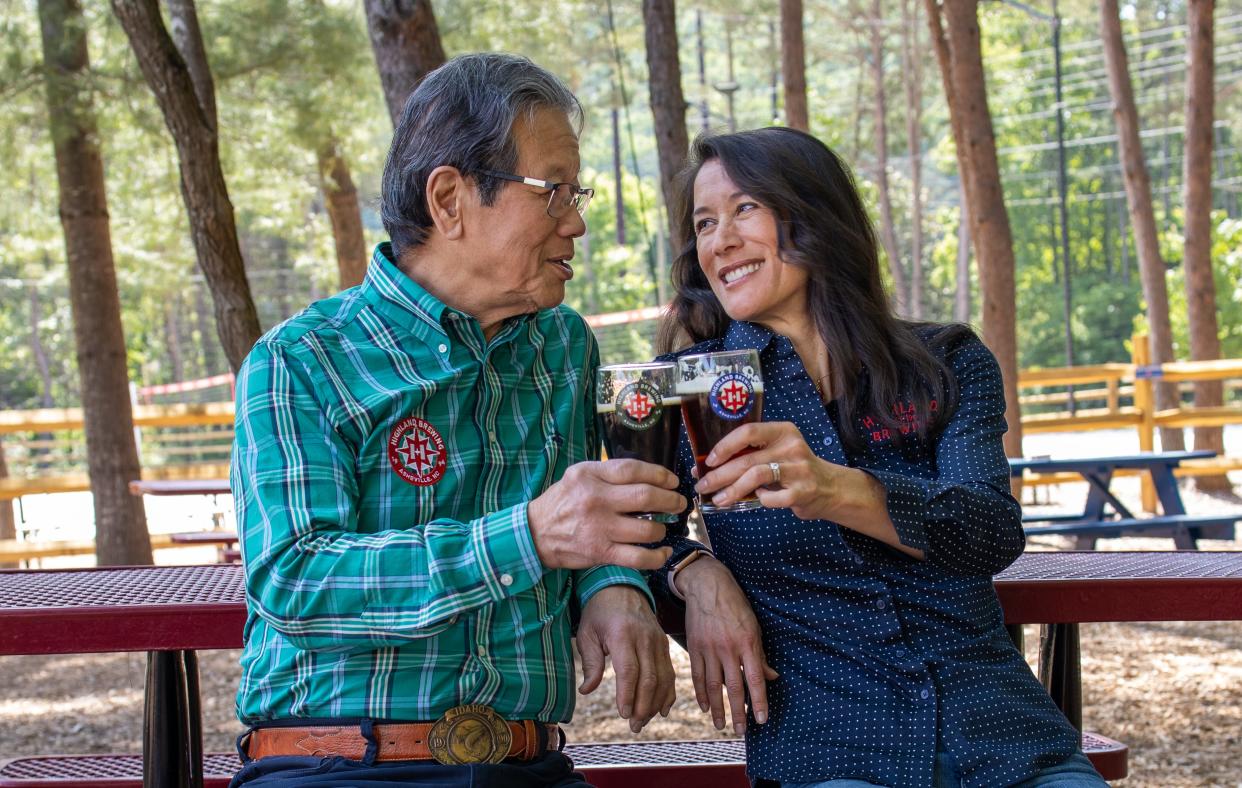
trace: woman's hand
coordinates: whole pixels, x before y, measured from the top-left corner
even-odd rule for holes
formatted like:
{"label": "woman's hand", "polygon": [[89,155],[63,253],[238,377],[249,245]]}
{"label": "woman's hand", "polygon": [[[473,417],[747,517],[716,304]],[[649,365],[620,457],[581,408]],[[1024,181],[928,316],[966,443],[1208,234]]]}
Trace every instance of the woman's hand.
{"label": "woman's hand", "polygon": [[[787,422],[758,422],[744,425],[723,438],[706,458],[706,464],[713,469],[696,484],[696,491],[717,506],[725,506],[754,493],[765,508],[788,508],[802,520],[831,520],[839,525],[878,540],[918,560],[926,560],[922,550],[903,544],[888,511],[887,490],[875,477],[863,471],[823,460],[815,456],[794,424]],[[779,463],[780,478],[777,484],[770,463]]]}
{"label": "woman's hand", "polygon": [[[790,508],[799,519],[832,519],[848,491],[849,478],[858,471],[817,458],[795,425],[789,422],[759,422],[744,425],[723,438],[706,458],[706,464],[713,469],[697,483],[696,490],[716,506],[725,506],[754,493],[766,508]],[[775,484],[772,462],[780,463],[780,483]]]}
{"label": "woman's hand", "polygon": [[675,583],[686,599],[685,625],[692,677],[696,698],[702,711],[710,709],[715,728],[724,729],[725,717],[722,688],[727,692],[734,732],[744,734],[746,723],[745,703],[748,691],[752,713],[757,723],[762,724],[767,721],[768,707],[765,682],[779,677],[767,663],[763,649],[759,625],[746,598],[727,568],[711,556],[704,556],[677,573]]}

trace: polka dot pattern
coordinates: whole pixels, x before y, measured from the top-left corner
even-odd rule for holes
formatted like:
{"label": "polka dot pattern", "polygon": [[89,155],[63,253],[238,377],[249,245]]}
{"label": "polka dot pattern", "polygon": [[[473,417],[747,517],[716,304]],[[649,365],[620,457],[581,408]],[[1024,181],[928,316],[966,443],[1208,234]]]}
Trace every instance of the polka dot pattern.
{"label": "polka dot pattern", "polygon": [[[971,336],[949,347],[944,358],[961,388],[957,408],[944,430],[924,441],[909,436],[900,448],[863,412],[856,426],[866,445],[860,452],[849,452],[841,443],[837,405],[823,405],[790,341],[755,324],[733,323],[724,338],[702,343],[681,353],[747,348],[759,349],[765,384],[764,421],[793,421],[820,459],[866,470],[887,489],[889,514],[903,543],[924,550],[927,560],[919,562],[873,539],[827,521],[802,521],[786,509],[713,514],[704,518],[714,552],[734,573],[761,623],[767,657],[781,677],[769,684],[770,718],[765,725],[747,724],[748,769],[751,777],[792,783],[851,777],[886,786],[931,786],[937,749],[951,754],[964,787],[994,788],[1017,783],[1077,752],[1078,738],[1008,638],[991,578],[1020,555],[1024,544],[1019,506],[1009,493],[1009,470],[1000,439],[1005,429],[1003,392],[998,364],[979,340]],[[692,456],[683,431],[679,470],[683,492],[692,496]]]}

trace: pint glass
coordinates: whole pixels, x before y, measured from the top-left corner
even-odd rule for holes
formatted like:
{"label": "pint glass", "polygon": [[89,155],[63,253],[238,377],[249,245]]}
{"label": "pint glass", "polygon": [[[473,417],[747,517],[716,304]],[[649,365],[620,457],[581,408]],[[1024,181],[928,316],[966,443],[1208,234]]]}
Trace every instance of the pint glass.
{"label": "pint glass", "polygon": [[[663,466],[674,472],[682,422],[681,401],[677,395],[677,365],[671,362],[622,364],[599,367],[597,374],[597,414],[607,454],[610,458],[635,459]],[[662,522],[676,522],[679,516],[667,513],[644,513],[637,516]]]}
{"label": "pint glass", "polygon": [[[679,371],[678,392],[681,398],[682,413],[700,478],[710,470],[705,464],[706,457],[723,437],[743,424],[760,421],[762,411],[763,385],[758,354],[754,349],[682,356],[678,361]],[[737,511],[760,508],[758,497],[750,496],[725,507],[717,507],[700,497],[699,506],[703,513]]]}

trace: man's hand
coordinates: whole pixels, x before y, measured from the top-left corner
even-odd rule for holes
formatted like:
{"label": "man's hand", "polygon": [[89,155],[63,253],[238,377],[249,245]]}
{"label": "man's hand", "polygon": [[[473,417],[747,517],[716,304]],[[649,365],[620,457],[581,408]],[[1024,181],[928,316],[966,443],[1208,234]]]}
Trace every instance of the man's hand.
{"label": "man's hand", "polygon": [[657,570],[669,556],[671,548],[649,549],[637,545],[662,541],[665,535],[665,525],[627,515],[632,512],[681,513],[687,506],[686,499],[675,491],[678,485],[678,477],[661,466],[629,459],[579,463],[570,467],[561,479],[528,505],[528,522],[538,555],[545,568],[585,569],[600,564],[611,564],[643,570]]}
{"label": "man's hand", "polygon": [[763,650],[759,625],[747,600],[729,570],[711,556],[704,556],[677,573],[674,582],[686,601],[685,626],[696,698],[702,711],[710,708],[715,728],[724,729],[725,716],[721,690],[727,691],[733,728],[738,735],[744,734],[746,723],[745,699],[748,690],[752,711],[757,723],[762,724],[767,721],[768,707],[765,682],[779,677],[768,664]]}
{"label": "man's hand", "polygon": [[631,731],[638,733],[657,712],[666,717],[675,699],[675,676],[669,655],[668,640],[642,592],[627,585],[615,585],[604,588],[592,596],[582,613],[577,635],[577,644],[582,663],[583,681],[579,688],[581,694],[588,694],[598,687],[603,676],[605,657],[611,656],[616,682],[616,703],[620,716],[628,720]]}

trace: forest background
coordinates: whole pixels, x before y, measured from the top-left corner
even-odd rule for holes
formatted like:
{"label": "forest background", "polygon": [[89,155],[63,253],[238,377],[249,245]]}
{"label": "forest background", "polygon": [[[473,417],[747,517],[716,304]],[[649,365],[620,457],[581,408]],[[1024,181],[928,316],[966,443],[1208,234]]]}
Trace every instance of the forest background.
{"label": "forest background", "polygon": [[[339,276],[322,164],[327,140],[356,188],[367,250],[384,237],[377,210],[379,179],[392,127],[370,43],[363,3],[352,0],[213,0],[196,8],[215,86],[221,161],[251,289],[263,330],[338,288]],[[1145,327],[1145,313],[1105,73],[1097,4],[1086,0],[1060,3],[1069,266],[1060,257],[1056,113],[1049,9],[990,1],[977,5],[986,77],[1015,258],[1019,366],[1060,366],[1066,362],[1065,274],[1070,274],[1070,332],[1075,364],[1130,360],[1130,336]],[[892,227],[885,253],[899,258],[904,312],[935,320],[978,319],[977,278],[962,263],[968,253],[950,121],[921,3],[897,0],[805,0],[803,9],[809,129],[852,162],[879,225]],[[582,182],[597,189],[566,301],[586,315],[656,305],[667,300],[668,239],[649,96],[642,7],[633,0],[460,0],[433,4],[445,53],[501,49],[525,54],[564,77],[586,107]],[[87,3],[83,9],[90,55],[89,84],[103,158],[130,382],[139,387],[229,372],[213,320],[210,293],[198,268],[181,191],[177,150],[121,26],[107,3]],[[81,401],[36,2],[0,0],[0,382],[0,409],[75,406]],[[689,133],[785,122],[778,3],[700,1],[679,6],[676,27]],[[1183,149],[1187,11],[1183,2],[1139,2],[1120,6],[1167,279],[1176,357],[1186,357],[1187,310],[1181,278]],[[1242,106],[1242,9],[1226,4],[1215,13],[1216,112],[1213,128],[1213,257],[1223,357],[1242,356],[1242,159],[1236,142]],[[646,355],[648,334],[636,330],[604,350],[615,357]],[[922,165],[916,210],[912,188],[912,149]]]}

